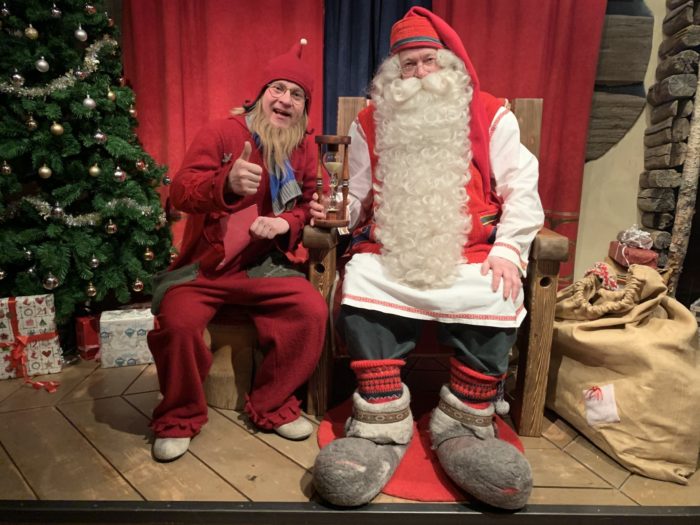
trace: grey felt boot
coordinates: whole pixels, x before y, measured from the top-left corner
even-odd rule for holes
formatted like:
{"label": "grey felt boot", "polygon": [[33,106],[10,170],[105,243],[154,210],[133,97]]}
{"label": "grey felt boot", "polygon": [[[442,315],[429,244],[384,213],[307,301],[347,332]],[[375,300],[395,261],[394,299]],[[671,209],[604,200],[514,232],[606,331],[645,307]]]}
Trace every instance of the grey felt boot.
{"label": "grey felt boot", "polygon": [[377,404],[368,403],[356,391],[353,395],[353,415],[346,421],[346,437],[335,440],[321,450],[316,459],[313,471],[313,482],[318,493],[328,502],[340,506],[358,506],[368,503],[377,495],[390,479],[403,456],[412,436],[413,430],[413,419],[409,408],[410,395],[406,386],[402,384],[403,394],[398,400]]}
{"label": "grey felt boot", "polygon": [[444,470],[457,485],[471,495],[492,506],[512,510],[522,508],[528,500],[532,487],[532,475],[529,463],[522,453],[514,446],[496,437],[492,419],[494,412],[493,404],[482,410],[467,406],[444,385],[441,390],[439,406],[433,412],[430,423],[432,445]]}

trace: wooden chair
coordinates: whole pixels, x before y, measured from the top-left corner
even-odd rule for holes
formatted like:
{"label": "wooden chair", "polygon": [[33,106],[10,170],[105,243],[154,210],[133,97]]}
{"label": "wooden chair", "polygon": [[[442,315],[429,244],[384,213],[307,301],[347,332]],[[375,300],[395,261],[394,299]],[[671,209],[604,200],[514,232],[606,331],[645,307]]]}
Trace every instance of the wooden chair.
{"label": "wooden chair", "polygon": [[[523,436],[538,436],[542,433],[546,389],[552,339],[552,332],[560,263],[568,258],[568,241],[565,237],[543,227],[537,235],[531,250],[527,281],[525,285],[527,317],[519,331],[518,342],[518,366],[514,391],[511,400],[511,417],[519,434]],[[336,273],[336,248],[338,244],[338,233],[334,230],[322,230],[308,226],[304,229],[304,244],[309,248],[310,258],[309,278],[331,304],[331,293]],[[333,360],[333,334],[329,332],[324,352],[316,370],[308,384],[308,413],[322,415],[328,406],[332,382]],[[511,107],[519,122],[521,131],[521,142],[537,157],[539,153],[542,106],[542,99],[516,99]],[[367,103],[363,97],[339,97],[337,134],[347,134],[350,125],[359,111]]]}

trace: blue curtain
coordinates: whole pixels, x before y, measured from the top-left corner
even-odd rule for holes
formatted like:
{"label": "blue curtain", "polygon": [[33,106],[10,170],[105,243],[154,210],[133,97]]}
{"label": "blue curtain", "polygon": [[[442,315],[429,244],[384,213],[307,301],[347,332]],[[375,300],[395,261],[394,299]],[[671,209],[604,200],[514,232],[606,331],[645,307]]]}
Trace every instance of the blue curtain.
{"label": "blue curtain", "polygon": [[362,96],[367,94],[370,81],[377,67],[389,53],[389,39],[392,25],[404,15],[412,6],[417,5],[431,9],[433,0],[325,0],[324,58],[324,133],[331,134],[336,132],[337,100],[338,96]]}

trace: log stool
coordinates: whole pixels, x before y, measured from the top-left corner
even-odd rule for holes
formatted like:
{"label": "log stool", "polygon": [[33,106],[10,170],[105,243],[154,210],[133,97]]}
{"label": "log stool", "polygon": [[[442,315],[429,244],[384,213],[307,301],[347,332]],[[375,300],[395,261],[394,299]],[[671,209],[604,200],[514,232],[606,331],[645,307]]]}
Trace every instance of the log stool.
{"label": "log stool", "polygon": [[242,410],[245,404],[245,396],[251,389],[256,366],[262,360],[257,345],[257,332],[251,320],[238,309],[223,307],[209,324],[203,335],[213,354],[213,362],[208,376],[203,383],[208,406],[224,409]]}

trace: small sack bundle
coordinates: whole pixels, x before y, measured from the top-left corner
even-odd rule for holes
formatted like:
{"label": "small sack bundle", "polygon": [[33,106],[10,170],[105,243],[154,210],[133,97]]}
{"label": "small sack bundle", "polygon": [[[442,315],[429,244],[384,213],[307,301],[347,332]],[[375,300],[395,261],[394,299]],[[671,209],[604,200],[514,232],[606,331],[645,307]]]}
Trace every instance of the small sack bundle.
{"label": "small sack bundle", "polygon": [[696,469],[700,444],[700,372],[698,366],[698,328],[693,314],[675,299],[668,297],[665,282],[656,270],[642,265],[631,265],[623,288],[616,289],[612,271],[607,265],[598,264],[596,270],[558,293],[546,404],[605,452],[631,471],[653,478],[683,484]]}

